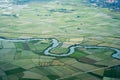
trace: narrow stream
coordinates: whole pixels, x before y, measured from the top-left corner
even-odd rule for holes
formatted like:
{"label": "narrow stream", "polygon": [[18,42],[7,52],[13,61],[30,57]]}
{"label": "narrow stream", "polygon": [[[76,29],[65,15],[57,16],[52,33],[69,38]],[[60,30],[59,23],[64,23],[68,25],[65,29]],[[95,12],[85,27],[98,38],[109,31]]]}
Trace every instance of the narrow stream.
{"label": "narrow stream", "polygon": [[[60,43],[57,39],[53,38],[52,39],[52,45],[47,48],[44,52],[45,55],[56,56],[62,56],[60,57],[64,56],[68,56],[74,53],[75,52],[75,48],[79,48],[92,49],[96,48],[100,49],[103,48],[107,48],[115,51],[115,52],[112,56],[113,58],[120,59],[120,50],[116,48],[113,48],[105,46],[85,46],[77,45],[73,45],[68,48],[70,50],[66,53],[62,54],[54,54],[50,52],[52,49],[57,47],[57,45],[58,47]],[[46,40],[43,38],[34,38],[20,39],[12,39],[4,38],[0,38],[0,40],[2,40],[14,42],[22,42],[34,40]]]}

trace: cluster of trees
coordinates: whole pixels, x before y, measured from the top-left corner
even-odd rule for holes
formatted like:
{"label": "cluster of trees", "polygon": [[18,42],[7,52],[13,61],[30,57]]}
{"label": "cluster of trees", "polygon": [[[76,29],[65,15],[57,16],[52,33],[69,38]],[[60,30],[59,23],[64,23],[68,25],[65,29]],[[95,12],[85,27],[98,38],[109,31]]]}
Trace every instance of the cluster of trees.
{"label": "cluster of trees", "polygon": [[98,6],[102,7],[106,7],[113,10],[120,10],[120,0],[89,0],[90,3],[93,3],[97,5]]}

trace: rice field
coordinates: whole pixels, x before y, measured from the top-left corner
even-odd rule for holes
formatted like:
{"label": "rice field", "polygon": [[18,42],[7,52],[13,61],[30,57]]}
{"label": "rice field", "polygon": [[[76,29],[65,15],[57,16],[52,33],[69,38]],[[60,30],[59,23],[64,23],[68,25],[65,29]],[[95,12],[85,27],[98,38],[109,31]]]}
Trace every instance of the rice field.
{"label": "rice field", "polygon": [[[45,55],[44,52],[46,49],[52,45],[52,38],[55,38],[60,41],[60,45],[55,48],[51,49],[51,53],[57,54],[61,54],[69,52],[69,47],[73,45],[78,44],[84,46],[106,46],[115,48],[120,49],[120,20],[114,18],[120,16],[119,12],[112,12],[105,8],[101,8],[92,6],[88,6],[83,0],[58,0],[60,1],[40,2],[35,2],[27,4],[24,8],[20,8],[15,7],[11,10],[5,9],[0,9],[0,80],[111,80],[116,77],[109,77],[104,75],[106,69],[109,69],[106,67],[120,65],[120,60],[116,59],[111,56],[114,52],[113,50],[109,49],[94,49],[76,48],[74,53],[68,56],[62,57]],[[1,37],[14,39],[19,38],[25,39],[30,38],[42,38],[45,40],[37,40],[21,42],[14,42],[3,40],[1,40]],[[13,14],[19,14],[19,17],[10,16],[6,16],[2,15],[6,12],[9,12]],[[22,7],[22,5],[18,6]]]}

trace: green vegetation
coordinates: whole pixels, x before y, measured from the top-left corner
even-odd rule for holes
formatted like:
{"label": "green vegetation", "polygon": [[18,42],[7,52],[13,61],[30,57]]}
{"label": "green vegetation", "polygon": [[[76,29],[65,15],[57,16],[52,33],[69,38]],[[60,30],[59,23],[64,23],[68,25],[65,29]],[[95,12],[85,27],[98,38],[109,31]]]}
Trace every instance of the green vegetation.
{"label": "green vegetation", "polygon": [[41,40],[43,41],[32,42],[34,41],[30,42],[32,41],[28,42],[28,45],[33,52],[38,53],[42,53],[45,49],[51,45],[50,41],[51,42],[50,40]]}
{"label": "green vegetation", "polygon": [[75,49],[75,52],[69,56],[76,59],[80,59],[80,58],[85,56],[88,55],[85,51],[81,49],[82,50]]}
{"label": "green vegetation", "polygon": [[55,75],[47,75],[50,80],[56,80],[54,79],[59,78],[59,76]]}
{"label": "green vegetation", "polygon": [[[57,0],[59,1],[41,2],[33,2],[26,5],[19,5],[19,7],[14,7],[14,5],[12,9],[0,9],[0,36],[8,38],[26,38],[26,42],[14,42],[0,39],[0,80],[4,78],[8,78],[10,80],[54,80],[58,79],[65,80],[102,80],[98,76],[104,77],[104,74],[111,76],[114,76],[116,70],[110,71],[103,73],[106,67],[109,66],[120,65],[120,60],[112,58],[111,55],[115,52],[112,50],[107,48],[101,49],[94,49],[76,48],[74,53],[68,56],[64,57],[58,57],[46,55],[44,53],[45,49],[46,49],[52,45],[52,41],[51,38],[55,38],[62,42],[63,44],[56,47],[51,50],[51,54],[52,53],[60,55],[69,51],[68,47],[77,44],[79,44],[83,46],[87,45],[88,46],[106,46],[115,48],[120,49],[120,12],[113,12],[105,8],[101,8],[87,5],[83,2],[87,0]],[[44,40],[36,40],[28,41],[27,38],[44,38]],[[11,16],[6,16],[6,13],[10,13]],[[13,16],[15,14],[18,15],[17,17]],[[109,72],[114,74],[108,74]],[[119,72],[116,74],[119,76]],[[108,79],[105,75],[105,78]]]}
{"label": "green vegetation", "polygon": [[51,53],[58,54],[63,54],[68,52],[68,49],[67,48],[63,48],[59,46],[51,50]]}
{"label": "green vegetation", "polygon": [[24,49],[23,48],[22,42],[16,42],[14,43],[16,47],[16,48],[20,49]]}
{"label": "green vegetation", "polygon": [[19,73],[25,71],[25,69],[19,68],[16,69],[8,71],[6,71],[6,74],[9,75]]}
{"label": "green vegetation", "polygon": [[120,78],[120,69],[119,71],[120,66],[116,66],[109,68],[105,70],[104,75],[106,77],[116,78]]}
{"label": "green vegetation", "polygon": [[3,48],[2,43],[0,40],[0,49],[2,49]]}

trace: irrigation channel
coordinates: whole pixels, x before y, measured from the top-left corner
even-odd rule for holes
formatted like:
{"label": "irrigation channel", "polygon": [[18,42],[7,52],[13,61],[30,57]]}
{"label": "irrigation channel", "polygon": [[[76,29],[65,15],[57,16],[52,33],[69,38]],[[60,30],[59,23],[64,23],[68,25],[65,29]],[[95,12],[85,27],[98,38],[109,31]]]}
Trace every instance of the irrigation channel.
{"label": "irrigation channel", "polygon": [[[55,54],[51,53],[51,51],[52,49],[58,47],[56,46],[60,46],[58,45],[62,42],[60,42],[56,39],[55,38],[51,38],[52,42],[52,46],[51,44],[45,51],[44,49],[44,54],[47,55],[60,57],[59,56],[61,57],[68,56],[74,53],[75,52],[75,48],[79,48],[92,49],[104,49],[105,48],[110,49],[114,51],[115,51],[112,55],[113,58],[120,59],[120,50],[116,48],[105,46],[82,46],[78,44],[79,45],[70,45],[72,46],[68,47],[69,51],[67,53],[59,54]],[[8,38],[0,37],[0,41],[3,40],[13,42],[24,42],[28,41],[29,43],[29,41],[38,40],[44,40],[48,38],[25,38],[27,39],[19,38],[15,39],[11,38]]]}

